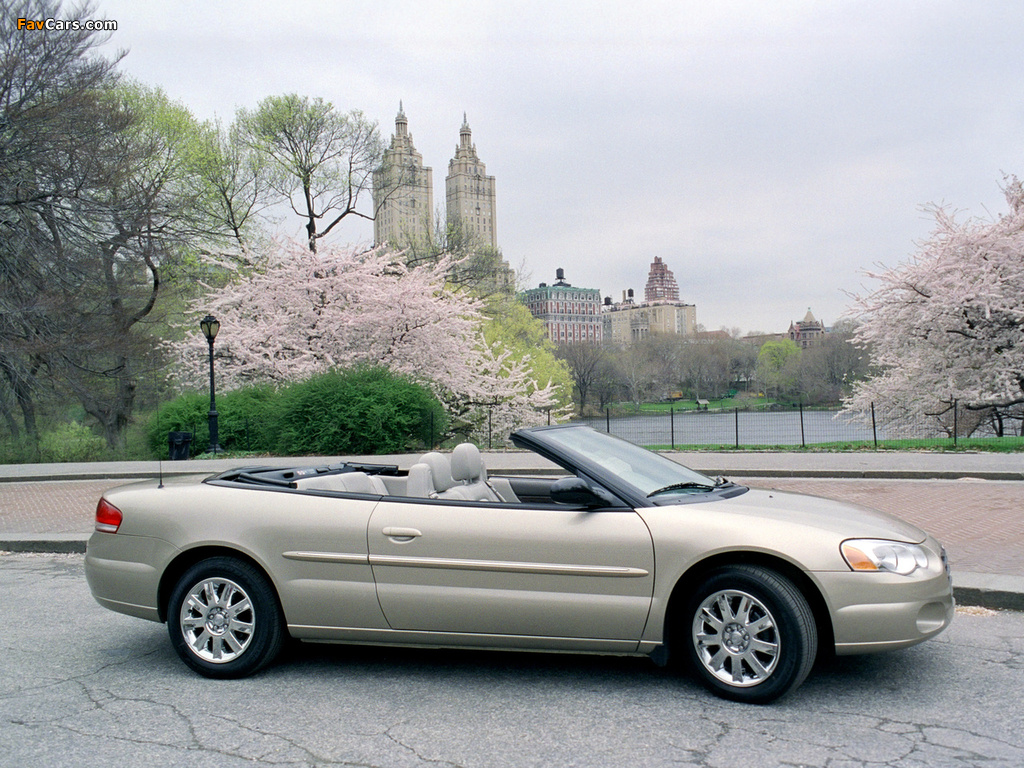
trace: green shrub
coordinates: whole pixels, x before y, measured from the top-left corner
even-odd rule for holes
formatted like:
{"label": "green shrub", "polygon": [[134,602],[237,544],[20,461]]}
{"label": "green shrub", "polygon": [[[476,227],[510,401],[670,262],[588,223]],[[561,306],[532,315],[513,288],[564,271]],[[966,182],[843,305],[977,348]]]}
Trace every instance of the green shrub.
{"label": "green shrub", "polygon": [[[279,389],[268,386],[256,386],[217,395],[218,441],[223,451],[308,455],[369,454],[402,452],[430,445],[446,429],[447,417],[439,401],[424,387],[381,368],[362,368],[346,371],[334,371]],[[191,454],[205,453],[209,445],[208,421],[209,397],[206,393],[186,393],[161,406],[151,420],[147,432],[148,445],[154,456],[169,458],[168,436],[171,431],[192,433]]]}
{"label": "green shrub", "polygon": [[39,447],[40,451],[40,460],[44,462],[80,462],[95,461],[104,457],[107,447],[104,439],[96,435],[86,426],[73,421],[41,434]]}
{"label": "green shrub", "polygon": [[[276,427],[277,389],[266,385],[258,385],[225,393],[216,397],[218,417],[218,444],[225,451],[243,451],[268,452],[272,449]],[[191,445],[192,454],[205,452],[209,446],[209,395],[205,393],[186,393],[160,407],[151,422],[148,431],[149,448],[156,456],[167,458],[169,454],[168,437],[171,431],[194,433]]]}
{"label": "green shrub", "polygon": [[23,434],[17,437],[6,434],[0,434],[0,464],[34,463],[39,461],[39,451],[37,443],[29,437]]}
{"label": "green shrub", "polygon": [[138,413],[128,427],[125,434],[125,444],[122,450],[117,453],[112,460],[131,461],[147,461],[152,459],[154,455],[150,445],[149,431],[155,414],[152,410]]}
{"label": "green shrub", "polygon": [[204,450],[209,441],[208,427],[209,396],[198,393],[186,393],[159,407],[149,426],[148,433],[148,444],[154,456],[165,459],[169,457],[168,435],[170,431],[195,433],[192,442],[193,452]]}
{"label": "green shrub", "polygon": [[[277,411],[280,399],[277,388],[267,385],[256,385],[226,393],[217,397],[218,419],[218,443],[224,451],[260,452],[268,453],[272,450],[277,430]],[[200,452],[208,447],[208,442],[199,446]]]}
{"label": "green shrub", "polygon": [[291,386],[282,393],[279,416],[278,451],[285,455],[315,454],[320,455],[356,454],[361,455],[403,452],[428,446],[435,435],[442,433],[446,424],[446,415],[439,401],[424,387],[383,368],[360,368],[347,371],[332,371]]}

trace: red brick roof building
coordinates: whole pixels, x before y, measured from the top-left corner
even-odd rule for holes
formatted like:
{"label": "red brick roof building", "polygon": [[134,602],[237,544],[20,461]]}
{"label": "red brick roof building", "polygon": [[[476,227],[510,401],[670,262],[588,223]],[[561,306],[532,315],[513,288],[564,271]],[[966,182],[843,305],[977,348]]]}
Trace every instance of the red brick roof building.
{"label": "red brick roof building", "polygon": [[645,289],[645,302],[653,302],[662,301],[679,302],[679,288],[672,272],[660,257],[654,257],[654,261],[650,266],[648,279]]}

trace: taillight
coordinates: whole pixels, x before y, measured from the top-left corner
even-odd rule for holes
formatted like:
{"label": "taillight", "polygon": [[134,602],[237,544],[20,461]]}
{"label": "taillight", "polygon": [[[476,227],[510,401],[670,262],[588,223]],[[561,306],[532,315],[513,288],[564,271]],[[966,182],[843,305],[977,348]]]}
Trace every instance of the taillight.
{"label": "taillight", "polygon": [[101,498],[96,509],[95,524],[95,530],[100,532],[113,533],[117,532],[123,518],[121,511],[104,498]]}

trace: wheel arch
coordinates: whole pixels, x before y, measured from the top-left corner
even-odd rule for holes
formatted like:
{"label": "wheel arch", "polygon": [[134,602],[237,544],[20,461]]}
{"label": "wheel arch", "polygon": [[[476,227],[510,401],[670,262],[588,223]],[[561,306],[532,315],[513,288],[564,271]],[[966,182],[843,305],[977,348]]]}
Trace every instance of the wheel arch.
{"label": "wheel arch", "polygon": [[260,562],[243,551],[224,545],[205,545],[181,552],[168,564],[161,577],[158,588],[158,615],[161,622],[167,622],[167,611],[172,591],[179,580],[187,570],[197,563],[213,557],[230,557],[253,567],[264,577],[273,590],[278,603],[278,608],[283,612],[276,583],[267,570]]}
{"label": "wheel arch", "polygon": [[834,653],[834,634],[828,606],[821,591],[811,578],[797,566],[784,559],[767,553],[753,552],[727,552],[714,555],[691,566],[678,580],[673,588],[664,617],[663,646],[670,657],[672,653],[673,632],[687,599],[694,589],[712,573],[726,567],[738,565],[756,565],[778,573],[793,583],[807,601],[813,615],[819,638],[818,655]]}

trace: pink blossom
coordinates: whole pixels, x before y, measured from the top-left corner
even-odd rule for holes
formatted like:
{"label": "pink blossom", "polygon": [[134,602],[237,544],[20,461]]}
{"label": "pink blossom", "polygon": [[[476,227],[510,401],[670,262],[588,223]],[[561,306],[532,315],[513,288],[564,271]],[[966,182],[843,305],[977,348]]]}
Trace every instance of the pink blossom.
{"label": "pink blossom", "polygon": [[881,283],[871,294],[855,297],[857,311],[864,319],[854,339],[870,348],[878,374],[858,385],[846,404],[847,410],[865,412],[874,401],[910,418],[943,413],[955,400],[971,411],[1024,403],[1024,190],[1019,180],[1009,176],[1003,185],[1010,211],[991,221],[971,219],[959,223],[954,214],[941,207],[931,208],[937,228],[908,263],[867,274]]}
{"label": "pink blossom", "polygon": [[446,284],[445,279],[452,263],[450,258],[409,268],[395,254],[381,248],[362,252],[328,245],[315,253],[295,242],[270,249],[261,269],[199,299],[191,309],[196,318],[182,342],[174,345],[190,386],[204,386],[208,347],[198,328],[198,317],[209,312],[219,319],[222,327],[215,343],[218,388],[228,390],[255,383],[288,383],[328,370],[359,365],[381,365],[427,384],[440,398],[456,422],[478,438],[486,436],[488,425],[501,442],[513,428],[541,422],[543,410],[556,404],[552,385],[533,381],[523,362],[517,362],[499,345],[487,346],[481,332],[480,302]]}

